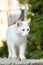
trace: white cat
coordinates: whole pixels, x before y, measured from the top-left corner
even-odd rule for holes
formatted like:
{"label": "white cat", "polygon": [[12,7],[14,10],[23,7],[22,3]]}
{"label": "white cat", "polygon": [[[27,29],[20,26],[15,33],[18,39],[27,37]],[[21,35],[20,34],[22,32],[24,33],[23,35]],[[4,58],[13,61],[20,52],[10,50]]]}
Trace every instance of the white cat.
{"label": "white cat", "polygon": [[[25,56],[26,44],[27,36],[29,33],[30,29],[29,25],[30,23],[30,19],[27,21],[19,21],[21,20],[17,21],[17,23],[9,27],[6,35],[7,37],[7,42],[9,55],[9,58],[14,58],[17,59],[15,58],[20,57],[22,61],[24,58],[25,60]],[[18,56],[17,55],[17,51],[18,53],[19,56]]]}

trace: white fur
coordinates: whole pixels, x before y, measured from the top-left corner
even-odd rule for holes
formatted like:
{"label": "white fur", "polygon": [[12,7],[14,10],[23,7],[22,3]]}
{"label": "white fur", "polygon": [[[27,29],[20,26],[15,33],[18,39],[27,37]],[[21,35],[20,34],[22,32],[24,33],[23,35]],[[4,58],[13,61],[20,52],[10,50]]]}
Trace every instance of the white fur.
{"label": "white fur", "polygon": [[[16,53],[18,52],[20,57],[22,60],[25,59],[25,54],[26,44],[27,36],[30,30],[30,28],[27,21],[23,21],[22,20],[21,25],[17,26],[19,25],[17,23],[9,27],[7,33],[7,42],[9,54],[9,58],[17,58],[17,54]],[[22,29],[25,29],[25,31],[22,31]],[[29,31],[26,30],[29,29]],[[20,25],[20,22],[19,23]]]}
{"label": "white fur", "polygon": [[10,11],[10,25],[11,25],[16,22],[19,18],[21,14],[20,5],[18,1],[19,0],[11,0],[12,6],[11,7],[12,11]]}

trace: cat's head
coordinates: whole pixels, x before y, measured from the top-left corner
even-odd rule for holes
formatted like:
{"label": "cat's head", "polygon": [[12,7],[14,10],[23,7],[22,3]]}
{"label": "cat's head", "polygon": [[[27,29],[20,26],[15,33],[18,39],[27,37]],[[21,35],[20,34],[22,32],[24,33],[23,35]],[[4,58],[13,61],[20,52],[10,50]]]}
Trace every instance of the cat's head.
{"label": "cat's head", "polygon": [[29,24],[30,26],[30,20],[32,19],[30,19],[26,21],[19,21],[16,23],[17,27],[17,33],[22,36],[27,36],[30,30]]}

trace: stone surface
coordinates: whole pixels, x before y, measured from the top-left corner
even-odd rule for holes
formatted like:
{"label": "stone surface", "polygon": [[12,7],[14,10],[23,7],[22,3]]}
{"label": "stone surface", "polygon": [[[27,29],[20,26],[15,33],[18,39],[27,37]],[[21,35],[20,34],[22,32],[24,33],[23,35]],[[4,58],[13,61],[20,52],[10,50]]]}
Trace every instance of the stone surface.
{"label": "stone surface", "polygon": [[37,59],[38,60],[33,59],[28,59],[20,61],[13,59],[1,58],[0,59],[0,65],[43,65],[43,59],[39,59],[41,60]]}

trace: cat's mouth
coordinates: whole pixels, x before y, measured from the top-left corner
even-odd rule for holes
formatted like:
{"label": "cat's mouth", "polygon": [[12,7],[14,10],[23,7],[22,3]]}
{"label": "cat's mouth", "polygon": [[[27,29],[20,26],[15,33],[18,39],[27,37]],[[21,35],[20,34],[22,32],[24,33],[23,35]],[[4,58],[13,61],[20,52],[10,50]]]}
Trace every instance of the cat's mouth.
{"label": "cat's mouth", "polygon": [[29,34],[27,33],[23,34],[21,35],[23,36],[27,36]]}

